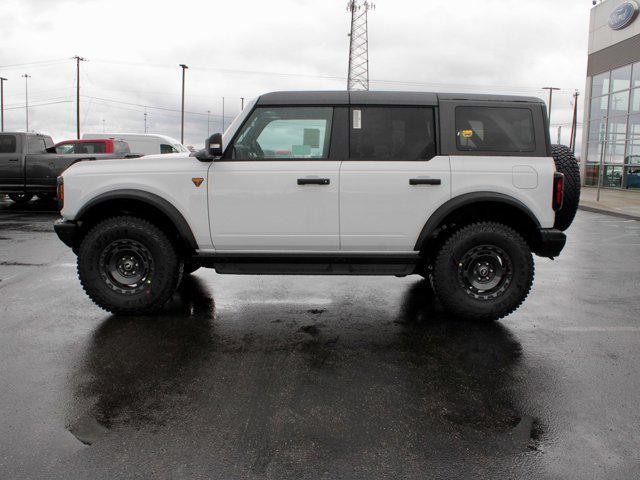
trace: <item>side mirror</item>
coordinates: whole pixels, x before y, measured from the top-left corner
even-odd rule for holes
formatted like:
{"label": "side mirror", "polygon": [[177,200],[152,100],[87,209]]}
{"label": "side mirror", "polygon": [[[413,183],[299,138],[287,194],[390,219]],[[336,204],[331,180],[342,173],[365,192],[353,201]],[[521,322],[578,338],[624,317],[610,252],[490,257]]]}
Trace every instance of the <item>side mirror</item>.
{"label": "side mirror", "polygon": [[198,160],[205,161],[213,161],[214,159],[222,156],[224,152],[222,142],[222,133],[215,133],[208,138],[205,142],[205,148],[199,152],[195,155]]}

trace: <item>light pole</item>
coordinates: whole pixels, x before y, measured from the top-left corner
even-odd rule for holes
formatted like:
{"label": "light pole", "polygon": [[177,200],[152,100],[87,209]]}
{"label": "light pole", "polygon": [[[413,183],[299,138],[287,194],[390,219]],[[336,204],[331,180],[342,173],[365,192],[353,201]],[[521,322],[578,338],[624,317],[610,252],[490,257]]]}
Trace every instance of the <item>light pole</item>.
{"label": "light pole", "polygon": [[181,143],[184,143],[184,116],[185,94],[185,73],[188,66],[184,64],[179,64],[182,69],[182,92],[181,115]]}
{"label": "light pole", "polygon": [[552,105],[553,91],[561,90],[559,89],[561,88],[553,87],[543,87],[543,90],[548,90],[549,92],[548,112],[549,126],[551,126],[551,117]]}
{"label": "light pole", "polygon": [[222,97],[222,133],[224,133],[225,127],[225,97]]}
{"label": "light pole", "polygon": [[26,79],[25,80],[25,105],[26,111],[25,109],[26,117],[26,130],[28,133],[29,129],[29,122],[28,101],[28,78],[32,77],[26,73],[21,76]]}
{"label": "light pole", "polygon": [[105,119],[102,119],[103,133],[107,132],[106,131],[105,123]]}
{"label": "light pole", "polygon": [[80,62],[87,60],[77,55],[71,58],[76,60],[76,72],[77,80],[76,97],[77,131],[77,139],[80,139]]}
{"label": "light pole", "polygon": [[3,77],[0,77],[0,132],[4,132],[4,93],[3,89],[4,83],[7,79]]}
{"label": "light pole", "polygon": [[144,132],[146,135],[147,131],[147,115],[146,108],[145,106],[144,119]]}

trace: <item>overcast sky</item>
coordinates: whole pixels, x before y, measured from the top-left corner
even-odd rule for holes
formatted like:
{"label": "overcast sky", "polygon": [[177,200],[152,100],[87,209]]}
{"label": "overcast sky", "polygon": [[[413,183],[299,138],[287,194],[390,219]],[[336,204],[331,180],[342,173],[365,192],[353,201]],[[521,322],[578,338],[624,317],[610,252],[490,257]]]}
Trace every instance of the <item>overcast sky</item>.
{"label": "overcast sky", "polygon": [[[182,0],[178,2],[127,0],[1,0],[0,5],[1,44],[0,75],[9,79],[5,86],[5,130],[25,130],[25,73],[29,75],[29,129],[49,133],[58,141],[75,137],[75,63],[69,58],[77,54],[88,59],[81,64],[81,128],[83,132],[103,132],[103,121],[107,132],[144,132],[144,113],[146,104],[148,132],[180,137],[180,63],[187,63],[185,144],[200,147],[207,134],[207,109],[211,112],[211,132],[220,131],[223,95],[227,125],[240,108],[240,97],[250,98],[272,90],[346,89],[349,18],[345,0]],[[573,89],[584,93],[590,0],[376,0],[376,8],[369,16],[369,49],[371,90],[451,91],[522,94],[547,98],[541,87],[556,86],[563,89],[554,96],[552,124],[563,124],[563,144],[569,141]],[[577,117],[582,121],[582,96]]]}

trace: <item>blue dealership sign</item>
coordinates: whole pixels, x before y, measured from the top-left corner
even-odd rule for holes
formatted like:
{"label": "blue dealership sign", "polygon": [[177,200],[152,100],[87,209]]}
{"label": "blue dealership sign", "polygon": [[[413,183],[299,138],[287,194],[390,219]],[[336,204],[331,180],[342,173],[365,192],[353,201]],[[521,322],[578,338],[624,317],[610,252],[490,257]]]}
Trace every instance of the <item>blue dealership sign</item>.
{"label": "blue dealership sign", "polygon": [[631,24],[637,16],[640,9],[638,3],[634,0],[626,1],[619,5],[610,15],[608,24],[611,29],[616,30],[620,30]]}

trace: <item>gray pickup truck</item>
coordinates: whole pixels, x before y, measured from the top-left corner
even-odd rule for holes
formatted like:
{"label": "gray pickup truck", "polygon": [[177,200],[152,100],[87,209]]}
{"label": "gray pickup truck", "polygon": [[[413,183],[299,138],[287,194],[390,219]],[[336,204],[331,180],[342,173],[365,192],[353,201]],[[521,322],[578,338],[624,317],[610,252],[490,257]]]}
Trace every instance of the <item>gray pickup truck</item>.
{"label": "gray pickup truck", "polygon": [[[35,195],[43,199],[54,198],[56,194],[56,179],[67,168],[78,161],[115,158],[122,158],[122,153],[102,154],[62,154],[56,153],[53,140],[50,136],[34,133],[8,132],[0,134],[0,195],[7,194],[14,202],[21,203],[28,202]],[[139,155],[126,155],[130,157]]]}

